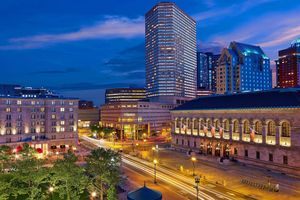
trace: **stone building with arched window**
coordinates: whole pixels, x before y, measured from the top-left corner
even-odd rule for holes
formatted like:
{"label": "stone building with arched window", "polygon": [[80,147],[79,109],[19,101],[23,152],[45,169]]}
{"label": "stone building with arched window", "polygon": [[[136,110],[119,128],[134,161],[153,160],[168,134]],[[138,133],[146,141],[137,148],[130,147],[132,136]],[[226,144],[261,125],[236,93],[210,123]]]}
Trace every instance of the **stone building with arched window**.
{"label": "stone building with arched window", "polygon": [[207,155],[228,158],[234,158],[241,162],[257,165],[273,170],[284,171],[285,173],[300,174],[300,89],[282,89],[270,91],[234,94],[202,97],[186,103],[178,107],[171,111],[172,123],[172,146],[176,149],[189,149]]}

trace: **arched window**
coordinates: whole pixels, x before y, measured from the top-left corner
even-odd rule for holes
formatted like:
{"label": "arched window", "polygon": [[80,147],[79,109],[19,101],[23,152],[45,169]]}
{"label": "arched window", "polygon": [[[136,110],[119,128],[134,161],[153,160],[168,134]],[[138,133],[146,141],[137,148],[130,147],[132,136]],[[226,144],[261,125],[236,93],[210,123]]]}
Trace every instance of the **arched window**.
{"label": "arched window", "polygon": [[215,129],[218,130],[220,126],[220,122],[217,118],[217,120],[215,120],[214,125]]}
{"label": "arched window", "polygon": [[250,132],[250,122],[248,120],[244,120],[243,125],[243,133],[245,134],[249,134]]}
{"label": "arched window", "polygon": [[202,126],[205,126],[204,121],[205,120],[201,119],[200,118],[199,123],[200,130],[203,130],[205,128]]}
{"label": "arched window", "polygon": [[176,118],[176,128],[180,128],[180,122],[179,118]]}
{"label": "arched window", "polygon": [[207,119],[207,128],[210,129],[212,124],[211,125],[211,120],[209,119]]}
{"label": "arched window", "polygon": [[281,127],[281,136],[284,137],[290,137],[290,124],[287,122],[282,122]]}
{"label": "arched window", "polygon": [[223,126],[224,132],[229,132],[230,128],[229,120],[225,119],[223,122],[224,124],[224,128]]}
{"label": "arched window", "polygon": [[193,124],[194,122],[193,127],[194,129],[198,129],[198,120],[197,119],[193,119]]}
{"label": "arched window", "polygon": [[235,120],[233,123],[233,131],[234,133],[238,133],[239,131],[239,124],[238,120]]}
{"label": "arched window", "polygon": [[255,134],[262,135],[262,122],[260,121],[256,121],[254,125],[255,129]]}
{"label": "arched window", "polygon": [[275,136],[276,135],[276,131],[275,122],[273,121],[269,121],[267,124],[267,135],[270,136]]}

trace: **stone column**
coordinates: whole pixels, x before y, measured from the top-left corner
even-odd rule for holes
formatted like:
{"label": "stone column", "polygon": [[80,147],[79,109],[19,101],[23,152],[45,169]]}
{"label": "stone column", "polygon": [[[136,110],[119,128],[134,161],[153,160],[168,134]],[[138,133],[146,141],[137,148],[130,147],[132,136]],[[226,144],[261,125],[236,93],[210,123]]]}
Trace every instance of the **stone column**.
{"label": "stone column", "polygon": [[243,126],[242,128],[243,124],[241,123],[239,123],[239,141],[243,141]]}
{"label": "stone column", "polygon": [[280,140],[281,126],[279,125],[277,126],[276,127],[276,133],[275,137],[276,145],[280,145]]}
{"label": "stone column", "polygon": [[233,136],[232,138],[233,128],[233,123],[230,123],[229,126],[229,140],[232,141],[232,140]]}
{"label": "stone column", "polygon": [[266,144],[267,128],[267,125],[263,125],[262,134],[262,144]]}

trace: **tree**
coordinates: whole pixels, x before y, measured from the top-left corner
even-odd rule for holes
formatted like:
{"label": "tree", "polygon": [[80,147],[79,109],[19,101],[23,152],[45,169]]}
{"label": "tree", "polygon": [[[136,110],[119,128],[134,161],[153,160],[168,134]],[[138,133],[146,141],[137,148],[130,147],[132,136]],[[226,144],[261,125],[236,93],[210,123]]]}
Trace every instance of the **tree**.
{"label": "tree", "polygon": [[[112,187],[116,187],[115,186],[120,178],[120,171],[119,171],[121,159],[120,154],[109,149],[97,148],[99,149],[94,149],[91,153],[86,159],[87,163],[87,171],[92,177],[92,185],[95,189],[99,190],[100,195],[100,199],[103,200],[103,198],[105,191],[105,186]],[[113,191],[114,191],[111,187],[110,191],[110,196],[113,196]]]}
{"label": "tree", "polygon": [[9,161],[11,158],[11,148],[9,146],[3,145],[1,146],[0,147],[0,157],[1,169],[1,173],[5,167],[5,166]]}
{"label": "tree", "polygon": [[51,186],[55,188],[55,193],[58,194],[58,195],[60,199],[73,200],[79,200],[85,191],[88,185],[88,178],[86,177],[84,173],[84,169],[77,165],[76,164],[77,158],[73,153],[69,151],[68,153],[64,155],[64,159],[62,160],[57,160],[51,170],[51,181],[50,179]]}
{"label": "tree", "polygon": [[49,180],[49,168],[42,167],[45,161],[35,159],[34,157],[32,158],[25,157],[25,159],[19,159],[12,165],[14,170],[9,174],[12,176],[10,182],[10,186],[11,192],[9,196],[14,196],[12,197],[18,198],[22,197],[22,198],[31,200],[40,199],[46,199],[45,192],[45,187]]}

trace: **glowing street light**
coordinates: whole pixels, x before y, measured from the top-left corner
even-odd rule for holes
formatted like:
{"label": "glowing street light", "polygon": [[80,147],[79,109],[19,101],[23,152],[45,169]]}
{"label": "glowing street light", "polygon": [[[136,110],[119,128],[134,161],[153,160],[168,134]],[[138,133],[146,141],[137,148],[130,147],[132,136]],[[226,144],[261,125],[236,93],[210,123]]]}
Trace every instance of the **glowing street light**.
{"label": "glowing street light", "polygon": [[54,187],[50,186],[49,188],[49,192],[51,192],[51,194],[54,190]]}
{"label": "glowing street light", "polygon": [[193,164],[193,176],[195,176],[195,163],[197,159],[195,159],[197,158],[193,156],[192,158],[191,156],[191,160]]}
{"label": "glowing street light", "polygon": [[157,159],[155,159],[153,160],[154,166],[154,183],[156,184],[157,183],[156,178],[156,166],[158,162]]}
{"label": "glowing street light", "polygon": [[96,197],[97,193],[95,191],[91,193],[91,195],[94,199]]}

